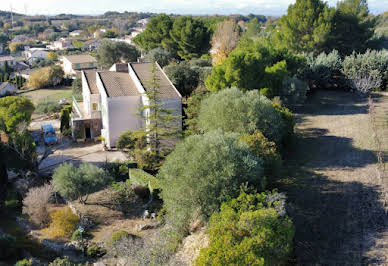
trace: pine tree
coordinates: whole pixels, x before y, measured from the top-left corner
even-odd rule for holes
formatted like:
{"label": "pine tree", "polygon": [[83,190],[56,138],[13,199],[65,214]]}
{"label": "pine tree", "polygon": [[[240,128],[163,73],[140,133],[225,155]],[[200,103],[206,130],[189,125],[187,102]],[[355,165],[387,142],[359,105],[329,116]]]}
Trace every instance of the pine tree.
{"label": "pine tree", "polygon": [[168,142],[181,136],[181,117],[173,114],[173,109],[165,108],[160,95],[160,80],[157,71],[156,63],[153,63],[151,70],[151,78],[149,81],[148,87],[146,90],[146,95],[149,102],[139,109],[144,113],[145,113],[146,123],[144,130],[147,134],[147,139],[152,151],[156,152],[158,154],[167,147],[164,145],[163,141]]}

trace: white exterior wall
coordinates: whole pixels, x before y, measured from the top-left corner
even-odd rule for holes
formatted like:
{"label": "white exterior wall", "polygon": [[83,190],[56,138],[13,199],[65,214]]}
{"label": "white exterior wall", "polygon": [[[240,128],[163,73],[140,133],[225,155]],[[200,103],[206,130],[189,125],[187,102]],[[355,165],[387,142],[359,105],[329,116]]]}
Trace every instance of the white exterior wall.
{"label": "white exterior wall", "polygon": [[141,96],[121,96],[119,97],[114,97],[108,98],[107,105],[108,116],[109,124],[108,128],[109,134],[109,138],[107,141],[107,147],[115,147],[119,137],[122,133],[128,130],[136,131],[142,127],[142,119],[139,115],[139,109],[142,105],[141,100]]}
{"label": "white exterior wall", "polygon": [[88,86],[88,84],[86,80],[85,75],[86,74],[82,73],[82,89],[83,101],[83,105],[85,110],[84,111],[87,116],[90,116],[91,112],[91,95],[90,90]]}
{"label": "white exterior wall", "polygon": [[63,58],[62,67],[65,74],[69,75],[74,74],[75,74],[74,69],[73,71],[72,63],[64,57]]}

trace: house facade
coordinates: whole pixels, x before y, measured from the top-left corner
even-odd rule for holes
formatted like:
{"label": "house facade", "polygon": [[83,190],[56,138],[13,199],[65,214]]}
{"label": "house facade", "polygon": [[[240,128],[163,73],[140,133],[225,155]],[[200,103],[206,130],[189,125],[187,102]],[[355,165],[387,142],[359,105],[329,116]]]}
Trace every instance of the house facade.
{"label": "house facade", "polygon": [[8,82],[0,82],[0,96],[5,96],[14,94],[18,89],[16,85]]}
{"label": "house facade", "polygon": [[34,63],[36,60],[41,59],[45,59],[48,53],[49,52],[42,48],[31,48],[27,49],[22,53],[26,61],[30,64]]}
{"label": "house facade", "polygon": [[[152,76],[151,71],[152,67],[152,63],[131,63],[127,64],[116,64],[108,71],[82,71],[82,84],[83,102],[73,101],[73,108],[72,121],[73,139],[92,139],[99,136],[103,137],[106,146],[110,148],[115,147],[119,137],[122,133],[128,130],[137,130],[144,127],[147,122],[147,110],[140,114],[139,108],[149,104],[149,100],[146,94],[147,89],[147,85]],[[159,93],[163,106],[172,110],[175,115],[181,116],[182,112],[182,97],[160,67],[158,64],[156,74],[160,82]],[[181,120],[179,124],[181,127]]]}
{"label": "house facade", "polygon": [[16,66],[17,62],[17,61],[14,57],[10,56],[1,56],[0,59],[0,67],[3,67],[7,62],[8,66],[12,67]]}
{"label": "house facade", "polygon": [[61,58],[63,71],[67,75],[75,75],[83,70],[97,69],[97,60],[93,57],[89,55],[85,54],[83,55],[74,55],[64,56]]}

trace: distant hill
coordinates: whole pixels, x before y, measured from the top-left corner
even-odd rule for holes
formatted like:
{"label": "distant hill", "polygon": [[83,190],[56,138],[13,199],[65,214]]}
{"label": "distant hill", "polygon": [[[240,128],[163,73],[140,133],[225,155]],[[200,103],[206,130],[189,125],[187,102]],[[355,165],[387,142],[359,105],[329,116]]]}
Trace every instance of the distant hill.
{"label": "distant hill", "polygon": [[[0,18],[6,19],[10,19],[11,17],[11,12],[7,11],[4,11],[0,10]],[[20,17],[25,15],[21,14],[13,12],[14,13],[12,13],[14,17]]]}

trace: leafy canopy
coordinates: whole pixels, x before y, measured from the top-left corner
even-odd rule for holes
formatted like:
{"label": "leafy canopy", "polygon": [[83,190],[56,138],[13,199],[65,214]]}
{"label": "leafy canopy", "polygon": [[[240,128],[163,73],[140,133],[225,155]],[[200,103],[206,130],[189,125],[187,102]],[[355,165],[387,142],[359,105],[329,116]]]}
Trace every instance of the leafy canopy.
{"label": "leafy canopy", "polygon": [[136,48],[135,46],[128,44],[124,42],[104,41],[101,46],[97,51],[97,55],[96,56],[98,61],[100,65],[105,67],[109,67],[116,63],[125,62],[131,62],[136,61],[139,56],[140,56],[140,52]]}

